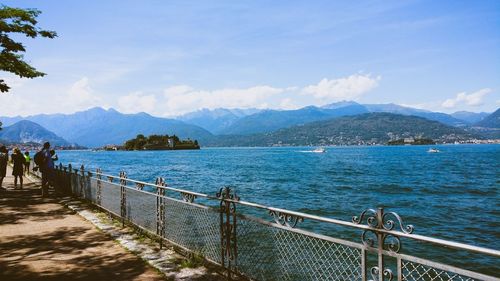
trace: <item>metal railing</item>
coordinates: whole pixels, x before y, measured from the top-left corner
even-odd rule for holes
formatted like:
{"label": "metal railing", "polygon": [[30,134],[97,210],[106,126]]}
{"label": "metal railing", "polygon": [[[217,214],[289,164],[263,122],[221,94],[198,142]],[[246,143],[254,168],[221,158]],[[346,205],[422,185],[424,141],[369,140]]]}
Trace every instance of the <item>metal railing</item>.
{"label": "metal railing", "polygon": [[[213,195],[179,189],[168,186],[162,178],[158,178],[154,184],[130,179],[122,172],[117,176],[105,174],[99,169],[94,172],[85,170],[83,166],[77,169],[60,165],[56,168],[55,187],[60,192],[65,192],[89,201],[122,219],[122,223],[129,222],[183,249],[203,256],[206,260],[226,268],[229,278],[236,275],[257,280],[451,280],[500,280],[500,251],[416,234],[414,226],[405,224],[400,216],[393,212],[386,212],[383,208],[367,209],[348,221],[317,216],[243,201],[228,187],[221,188]],[[321,225],[322,233],[315,231],[317,223]],[[459,265],[443,264],[443,259]],[[407,246],[403,252],[403,241]]]}

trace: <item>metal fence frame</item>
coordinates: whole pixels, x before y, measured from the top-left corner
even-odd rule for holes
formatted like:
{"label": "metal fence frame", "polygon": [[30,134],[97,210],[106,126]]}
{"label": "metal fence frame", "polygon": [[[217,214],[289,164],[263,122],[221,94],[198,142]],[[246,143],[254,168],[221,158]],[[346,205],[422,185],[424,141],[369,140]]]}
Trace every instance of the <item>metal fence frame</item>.
{"label": "metal fence frame", "polygon": [[[207,260],[226,269],[228,278],[236,275],[258,280],[399,280],[478,280],[499,281],[500,278],[401,253],[402,238],[428,243],[438,246],[477,253],[500,261],[500,251],[416,234],[412,225],[406,225],[397,213],[387,212],[382,208],[364,210],[359,216],[353,216],[351,222],[266,206],[241,200],[230,187],[222,187],[215,196],[171,187],[166,184],[164,178],[157,178],[155,184],[129,179],[124,171],[117,176],[105,174],[99,169],[94,172],[88,171],[82,166],[78,169],[60,164],[56,169],[54,184],[57,191],[85,199],[120,218],[123,225],[127,222],[189,252],[200,254]],[[312,232],[298,227],[305,219],[359,230],[361,234],[361,243]],[[243,214],[236,210],[241,207],[267,212],[272,219],[268,220]],[[141,211],[150,216],[140,219]],[[500,274],[499,262],[494,270]],[[370,262],[368,255],[374,256]],[[396,260],[391,263],[387,259]]]}

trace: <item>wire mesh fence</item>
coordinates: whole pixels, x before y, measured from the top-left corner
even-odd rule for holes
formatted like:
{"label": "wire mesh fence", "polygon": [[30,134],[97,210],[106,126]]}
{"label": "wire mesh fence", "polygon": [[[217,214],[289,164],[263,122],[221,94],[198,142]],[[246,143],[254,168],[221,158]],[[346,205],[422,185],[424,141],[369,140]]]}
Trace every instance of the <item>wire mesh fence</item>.
{"label": "wire mesh fence", "polygon": [[[77,170],[60,166],[56,170],[55,184],[58,190],[67,191],[74,196],[87,200],[125,220],[186,250],[202,256],[209,261],[227,269],[228,277],[235,276],[256,280],[416,280],[439,280],[446,281],[469,280],[498,280],[500,251],[413,234],[413,226],[405,224],[397,213],[386,212],[381,208],[376,210],[368,209],[349,221],[333,219],[264,206],[240,200],[230,188],[221,189],[215,196],[177,189],[160,184],[153,184],[127,179],[123,172],[118,176],[107,175],[100,172],[87,172],[83,167]],[[479,254],[494,262],[489,265],[494,269],[487,274],[452,266],[400,253],[402,239]],[[317,233],[300,227],[304,220],[357,230],[361,235],[355,240]],[[266,212],[269,220],[251,215]],[[252,210],[251,214],[242,210]]]}

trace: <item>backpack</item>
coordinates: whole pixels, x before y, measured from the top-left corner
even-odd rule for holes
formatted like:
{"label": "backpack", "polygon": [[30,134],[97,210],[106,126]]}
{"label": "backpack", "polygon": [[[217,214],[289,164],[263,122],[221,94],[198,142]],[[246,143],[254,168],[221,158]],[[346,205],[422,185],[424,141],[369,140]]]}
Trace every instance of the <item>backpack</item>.
{"label": "backpack", "polygon": [[37,166],[41,166],[43,165],[45,161],[45,157],[43,151],[39,151],[34,155],[33,159],[35,163]]}

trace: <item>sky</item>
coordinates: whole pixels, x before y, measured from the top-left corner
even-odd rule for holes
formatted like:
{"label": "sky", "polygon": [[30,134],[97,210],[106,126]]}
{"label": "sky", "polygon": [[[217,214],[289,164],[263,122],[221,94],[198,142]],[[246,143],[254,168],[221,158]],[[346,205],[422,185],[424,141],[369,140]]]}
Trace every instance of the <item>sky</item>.
{"label": "sky", "polygon": [[156,116],[171,117],[204,108],[256,108],[293,109],[311,105],[318,106],[344,100],[352,100],[362,103],[393,103],[430,110],[450,113],[456,111],[491,112],[500,107],[500,1],[331,1],[255,0],[227,1],[79,0],[67,1],[47,0],[43,1],[31,0],[0,1],[5,6],[40,9],[39,26],[59,33],[55,39],[17,37],[27,48],[25,59],[39,70],[48,74],[43,78],[20,79],[6,72],[0,72],[0,78],[5,79],[12,88],[8,94],[0,94],[0,116],[8,116],[75,112],[97,106],[116,109],[124,113],[146,112]]}

